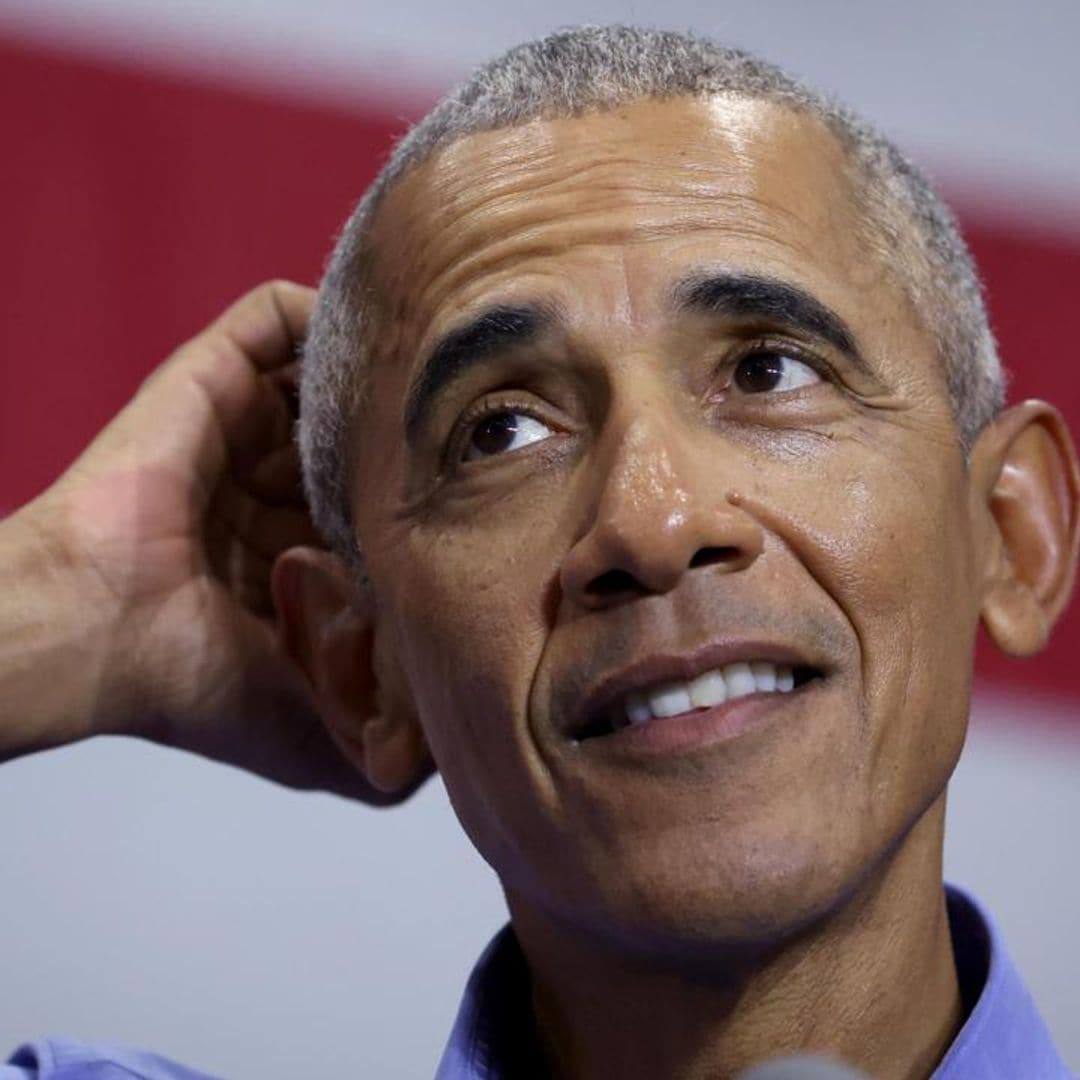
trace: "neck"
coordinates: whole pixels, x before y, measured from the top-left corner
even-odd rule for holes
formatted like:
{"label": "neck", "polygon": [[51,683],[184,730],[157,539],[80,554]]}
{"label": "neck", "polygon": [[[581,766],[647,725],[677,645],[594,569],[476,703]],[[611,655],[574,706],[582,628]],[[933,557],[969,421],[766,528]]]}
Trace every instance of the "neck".
{"label": "neck", "polygon": [[883,1080],[920,1080],[930,1075],[952,1040],[963,1018],[942,884],[941,857],[945,799],[943,794],[908,834],[901,846],[828,914],[781,945],[719,958],[691,970],[615,951],[578,930],[558,924],[508,895],[515,931],[529,963],[539,1038],[555,1076],[570,1080],[616,1076],[632,1080],[661,1076],[679,1080],[736,1076],[745,1068],[776,1055],[812,1052],[829,1054]]}

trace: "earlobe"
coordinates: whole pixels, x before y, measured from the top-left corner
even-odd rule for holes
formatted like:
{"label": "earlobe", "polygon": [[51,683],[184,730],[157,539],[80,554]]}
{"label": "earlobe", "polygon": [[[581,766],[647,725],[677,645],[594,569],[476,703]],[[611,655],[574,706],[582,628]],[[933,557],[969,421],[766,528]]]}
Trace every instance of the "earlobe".
{"label": "earlobe", "polygon": [[1068,602],[1074,578],[1078,546],[1078,492],[1080,488],[1075,447],[1059,412],[1044,402],[1027,401],[1004,412],[980,438],[973,453],[973,469],[982,469],[986,478],[984,492],[995,539],[988,549],[982,615],[988,633],[1002,650],[1014,656],[1030,656],[1046,645],[1052,626]]}
{"label": "earlobe", "polygon": [[434,770],[411,698],[393,658],[379,642],[380,631],[374,606],[341,559],[327,551],[301,546],[280,554],[272,571],[272,586],[284,648],[303,670],[314,693],[323,722],[339,750],[381,793],[396,798],[405,798]]}

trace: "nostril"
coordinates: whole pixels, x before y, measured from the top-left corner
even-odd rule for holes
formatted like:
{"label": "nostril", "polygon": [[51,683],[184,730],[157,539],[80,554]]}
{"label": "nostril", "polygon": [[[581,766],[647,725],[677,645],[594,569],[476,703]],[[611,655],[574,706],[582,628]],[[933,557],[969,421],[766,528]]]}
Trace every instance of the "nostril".
{"label": "nostril", "polygon": [[[591,597],[606,600],[639,596],[660,587],[655,584],[647,585],[632,573],[622,569],[615,568],[600,574],[593,578],[585,587],[585,593]],[[736,546],[712,546],[699,548],[689,562],[689,568],[728,563],[738,562],[742,555],[742,549]]]}
{"label": "nostril", "polygon": [[717,547],[704,547],[699,549],[690,560],[689,567],[694,568],[733,561],[739,554],[739,548],[732,546],[721,546]]}
{"label": "nostril", "polygon": [[589,582],[585,589],[586,594],[597,597],[610,597],[631,592],[641,592],[641,587],[633,575],[626,571],[619,569],[613,569],[599,575]]}

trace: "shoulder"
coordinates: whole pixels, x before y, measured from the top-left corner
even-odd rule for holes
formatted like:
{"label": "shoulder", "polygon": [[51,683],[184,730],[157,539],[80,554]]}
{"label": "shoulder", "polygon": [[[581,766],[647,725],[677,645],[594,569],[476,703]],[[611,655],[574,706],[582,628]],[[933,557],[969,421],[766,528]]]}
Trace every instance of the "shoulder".
{"label": "shoulder", "polygon": [[127,1047],[94,1045],[58,1038],[47,1038],[20,1047],[8,1060],[7,1065],[0,1065],[0,1080],[214,1080],[209,1075],[182,1066],[157,1055]]}

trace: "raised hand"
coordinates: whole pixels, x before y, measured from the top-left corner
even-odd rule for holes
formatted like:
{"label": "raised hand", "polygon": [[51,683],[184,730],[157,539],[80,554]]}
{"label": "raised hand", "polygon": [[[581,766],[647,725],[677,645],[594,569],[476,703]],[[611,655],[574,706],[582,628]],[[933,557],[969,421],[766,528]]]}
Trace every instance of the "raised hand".
{"label": "raised hand", "polygon": [[294,283],[276,282],[261,286],[238,301],[157,369],[128,404],[51,488],[0,525],[1,574],[11,602],[0,616],[0,755],[8,756],[101,733],[135,734],[233,764],[293,787],[325,789],[372,802],[386,802],[338,752],[320,722],[304,678],[285,652],[274,616],[269,577],[276,555],[295,544],[319,544],[303,499],[297,453],[293,441],[297,356],[315,293]]}

